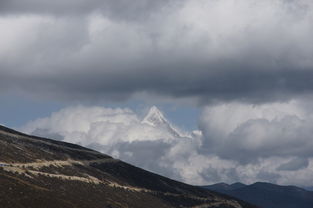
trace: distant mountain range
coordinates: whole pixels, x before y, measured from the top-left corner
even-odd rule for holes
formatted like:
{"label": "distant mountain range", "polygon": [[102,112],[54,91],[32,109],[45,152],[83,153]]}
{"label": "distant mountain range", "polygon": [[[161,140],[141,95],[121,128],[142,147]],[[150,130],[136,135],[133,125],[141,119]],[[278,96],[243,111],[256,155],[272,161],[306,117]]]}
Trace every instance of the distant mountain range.
{"label": "distant mountain range", "polygon": [[0,126],[0,207],[9,208],[124,208],[197,208],[256,208],[256,207],[240,200],[204,189],[175,181],[133,166],[93,150],[76,145],[44,138],[31,136]]}
{"label": "distant mountain range", "polygon": [[302,187],[306,190],[309,191],[313,191],[313,187]]}
{"label": "distant mountain range", "polygon": [[282,186],[269,183],[258,182],[250,185],[246,185],[241,183],[236,183],[232,184],[220,183],[202,187],[203,188],[225,194],[229,195],[256,205],[262,208],[313,208],[313,192],[294,186]]}

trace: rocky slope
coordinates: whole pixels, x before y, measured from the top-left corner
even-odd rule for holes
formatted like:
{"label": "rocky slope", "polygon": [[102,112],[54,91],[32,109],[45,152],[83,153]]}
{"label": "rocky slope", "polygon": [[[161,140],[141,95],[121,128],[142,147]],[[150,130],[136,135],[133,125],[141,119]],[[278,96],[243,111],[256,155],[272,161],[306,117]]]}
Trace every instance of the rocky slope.
{"label": "rocky slope", "polygon": [[77,145],[26,135],[4,127],[0,126],[0,206],[7,208],[41,207],[52,208],[56,207],[81,208],[120,208],[124,207],[137,208],[159,208],[182,207],[204,208],[208,207],[227,208],[250,208],[255,207],[238,200],[193,186],[174,181],[133,166],[100,153]]}

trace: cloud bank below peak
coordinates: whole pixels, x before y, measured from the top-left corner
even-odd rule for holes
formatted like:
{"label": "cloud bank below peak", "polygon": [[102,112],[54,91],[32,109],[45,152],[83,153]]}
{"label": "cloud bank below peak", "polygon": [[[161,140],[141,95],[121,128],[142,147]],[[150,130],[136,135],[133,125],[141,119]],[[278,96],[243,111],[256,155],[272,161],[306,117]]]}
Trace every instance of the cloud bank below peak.
{"label": "cloud bank below peak", "polygon": [[231,103],[205,107],[199,120],[199,130],[187,133],[174,127],[156,107],[151,108],[146,117],[142,118],[130,109],[79,106],[66,108],[54,113],[49,117],[39,119],[28,123],[21,129],[25,132],[54,138],[83,145],[111,155],[138,166],[175,179],[194,184],[202,185],[224,181],[230,183],[239,181],[246,183],[252,183],[258,181],[265,181],[282,184],[305,185],[312,184],[313,158],[311,150],[313,146],[312,139],[312,129],[313,112],[308,109],[309,103],[294,100],[284,103],[253,105],[238,103]]}
{"label": "cloud bank below peak", "polygon": [[313,32],[313,6],[310,0],[291,1],[283,0],[241,0],[197,1],[185,0],[180,2],[167,0],[157,2],[138,0],[130,2],[121,0],[115,1],[80,1],[73,6],[73,2],[27,0],[21,4],[14,1],[0,1],[0,28],[2,32],[0,36],[0,59],[6,61],[0,63],[0,90],[18,91],[36,96],[43,96],[63,100],[89,100],[102,99],[121,100],[137,97],[143,99],[156,96],[174,99],[186,99],[203,104],[218,100],[241,100],[256,103],[287,100],[312,93],[313,61],[313,47],[310,43]]}
{"label": "cloud bank below peak", "polygon": [[32,133],[39,135],[48,135],[59,134],[63,140],[78,143],[85,146],[94,144],[107,145],[115,145],[116,143],[125,142],[150,141],[161,140],[167,142],[177,138],[183,138],[185,134],[182,133],[168,122],[160,111],[156,107],[152,107],[148,113],[144,118],[140,118],[135,112],[127,108],[114,108],[92,107],[77,106],[65,108],[57,112],[53,113],[50,117],[38,119],[28,123],[21,129],[25,132]]}

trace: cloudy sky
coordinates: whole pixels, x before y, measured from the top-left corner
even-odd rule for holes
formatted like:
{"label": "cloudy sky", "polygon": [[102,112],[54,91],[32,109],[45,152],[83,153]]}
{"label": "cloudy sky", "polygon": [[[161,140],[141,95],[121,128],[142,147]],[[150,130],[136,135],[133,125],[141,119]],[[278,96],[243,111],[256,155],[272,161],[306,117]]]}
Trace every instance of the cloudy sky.
{"label": "cloudy sky", "polygon": [[[30,133],[81,144],[109,154],[136,165],[172,178],[194,184],[207,184],[217,182],[245,182],[266,181],[282,184],[313,185],[313,59],[313,2],[309,0],[162,0],[155,1],[143,0],[70,0],[66,1],[30,0],[1,0],[0,8],[0,123]],[[160,109],[152,108],[152,118],[161,118],[162,122],[145,122],[145,116],[154,104]]]}

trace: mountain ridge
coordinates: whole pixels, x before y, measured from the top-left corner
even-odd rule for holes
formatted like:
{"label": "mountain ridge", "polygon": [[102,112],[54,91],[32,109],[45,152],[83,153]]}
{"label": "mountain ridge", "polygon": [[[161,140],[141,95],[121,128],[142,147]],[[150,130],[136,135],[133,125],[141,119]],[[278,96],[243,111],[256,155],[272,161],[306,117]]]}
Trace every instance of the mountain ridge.
{"label": "mountain ridge", "polygon": [[136,167],[106,155],[81,146],[43,138],[30,136],[5,127],[0,126],[0,204],[6,208],[25,207],[45,207],[49,208],[60,207],[70,207],[86,208],[93,207],[122,208],[126,207],[139,208],[143,207],[160,208],[170,208],[174,207],[197,208],[204,207],[251,208],[256,207],[242,201],[193,186],[172,180]]}
{"label": "mountain ridge", "polygon": [[203,186],[203,188],[221,193],[235,197],[254,204],[262,208],[313,208],[313,192],[294,186],[282,186],[274,184],[263,182],[257,182],[252,184],[247,185],[240,183],[235,183],[230,185],[225,183],[220,183],[207,186]]}

